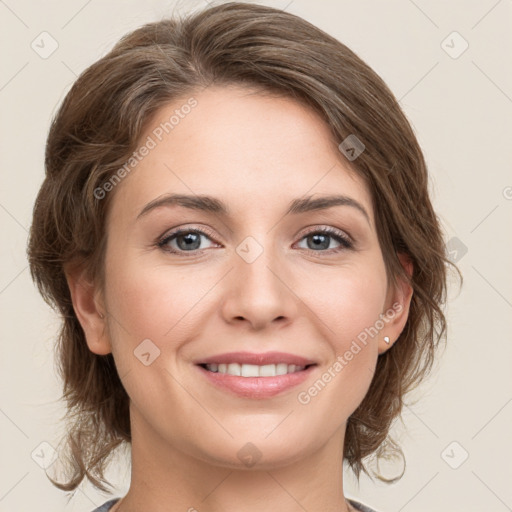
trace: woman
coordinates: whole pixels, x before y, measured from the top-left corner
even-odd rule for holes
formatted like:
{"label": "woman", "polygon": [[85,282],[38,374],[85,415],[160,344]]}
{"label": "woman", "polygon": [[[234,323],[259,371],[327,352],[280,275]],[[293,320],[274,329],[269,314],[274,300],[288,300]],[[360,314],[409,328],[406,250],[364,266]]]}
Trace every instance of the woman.
{"label": "woman", "polygon": [[260,510],[371,511],[365,504],[344,497],[342,475],[344,461],[359,475],[369,457],[399,449],[388,435],[392,421],[400,415],[404,395],[428,373],[445,327],[446,258],[441,230],[429,198],[426,163],[409,124],[385,83],[347,47],[299,17],[268,7],[229,2],[187,17],[148,24],[122,38],[111,52],[87,69],[72,86],[53,122],[46,147],[46,177],[36,202],[28,252],[33,276],[45,298],[59,309],[63,319],[58,348],[70,423],[67,437],[69,481],[52,481],[59,489],[74,490],[86,476],[98,489],[106,490],[103,472],[115,447],[131,446],[131,484],[126,497],[110,500],[95,512]]}

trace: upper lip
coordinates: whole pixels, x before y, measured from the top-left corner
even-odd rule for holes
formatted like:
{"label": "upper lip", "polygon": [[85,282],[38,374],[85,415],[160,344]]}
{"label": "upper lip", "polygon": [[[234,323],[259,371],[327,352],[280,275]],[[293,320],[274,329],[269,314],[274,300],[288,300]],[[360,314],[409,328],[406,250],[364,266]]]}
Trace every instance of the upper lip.
{"label": "upper lip", "polygon": [[261,353],[239,352],[232,352],[215,355],[196,361],[197,365],[206,364],[236,363],[243,364],[262,365],[285,363],[289,365],[304,366],[315,364],[315,361],[296,355],[288,353],[272,351],[272,352]]}

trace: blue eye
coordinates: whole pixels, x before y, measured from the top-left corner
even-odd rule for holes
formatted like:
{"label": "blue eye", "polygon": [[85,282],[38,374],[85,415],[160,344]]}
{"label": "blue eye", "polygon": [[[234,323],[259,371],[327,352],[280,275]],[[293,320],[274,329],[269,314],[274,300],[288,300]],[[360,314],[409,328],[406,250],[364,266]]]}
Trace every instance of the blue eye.
{"label": "blue eye", "polygon": [[[157,246],[166,251],[173,254],[178,254],[182,256],[196,255],[206,248],[201,247],[202,237],[211,240],[214,235],[206,229],[181,228],[170,233],[161,240],[157,242]],[[308,252],[319,253],[336,253],[348,249],[353,249],[353,244],[350,238],[342,232],[333,228],[318,228],[303,236],[300,240],[312,240],[305,248]],[[338,247],[328,249],[333,239],[338,243]]]}
{"label": "blue eye", "polygon": [[[211,234],[198,229],[182,228],[171,233],[159,242],[158,241],[158,246],[167,251],[173,253],[179,253],[197,251],[201,242],[202,237],[209,239]],[[175,241],[178,249],[178,250],[170,244]]]}
{"label": "blue eye", "polygon": [[311,239],[312,243],[306,247],[307,250],[315,252],[328,252],[321,249],[329,249],[330,241],[334,239],[339,245],[339,247],[330,250],[330,252],[337,252],[344,249],[352,249],[353,245],[349,238],[341,232],[332,228],[319,228],[321,229],[316,229],[305,235],[301,240],[307,239]]}

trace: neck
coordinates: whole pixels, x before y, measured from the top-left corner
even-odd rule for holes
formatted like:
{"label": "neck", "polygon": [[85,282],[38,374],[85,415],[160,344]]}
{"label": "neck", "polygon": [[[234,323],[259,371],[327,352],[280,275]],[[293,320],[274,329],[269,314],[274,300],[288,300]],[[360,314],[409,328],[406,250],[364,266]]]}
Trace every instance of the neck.
{"label": "neck", "polygon": [[[236,510],[247,512],[260,512],[262,508],[290,512],[305,510],[309,512],[348,512],[354,509],[344,499],[342,463],[343,457],[344,425],[334,432],[325,444],[301,447],[289,457],[270,442],[273,436],[266,436],[263,442],[251,444],[229,438],[226,445],[211,447],[210,453],[202,446],[182,444],[174,445],[163,439],[155,432],[135,413],[132,418],[132,464],[130,489],[124,498],[113,507],[112,512],[138,512],[143,509],[152,512],[220,512]],[[252,456],[252,466],[249,458],[242,458],[242,454]]]}

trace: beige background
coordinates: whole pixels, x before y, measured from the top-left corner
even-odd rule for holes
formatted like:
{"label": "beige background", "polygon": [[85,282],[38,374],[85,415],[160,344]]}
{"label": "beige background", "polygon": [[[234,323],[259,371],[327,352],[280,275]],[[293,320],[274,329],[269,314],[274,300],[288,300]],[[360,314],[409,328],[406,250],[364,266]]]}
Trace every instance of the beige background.
{"label": "beige background", "polygon": [[[492,512],[512,511],[512,276],[510,271],[512,195],[512,4],[511,0],[454,1],[398,0],[384,2],[347,0],[329,1],[284,0],[266,3],[302,16],[347,44],[380,74],[395,93],[415,129],[431,171],[433,200],[466,282],[460,293],[454,285],[450,293],[448,346],[434,375],[420,391],[421,401],[405,410],[403,427],[397,426],[407,460],[407,471],[399,483],[387,485],[362,478],[360,488],[347,474],[347,492],[383,512]],[[51,462],[51,450],[63,432],[60,384],[54,372],[52,349],[58,321],[35,290],[28,272],[25,249],[33,202],[43,176],[44,144],[51,117],[78,74],[109,50],[122,35],[140,24],[205,5],[205,1],[141,1],[55,0],[47,2],[0,0],[0,37],[3,50],[0,77],[1,130],[0,217],[2,233],[0,279],[1,372],[0,423],[1,440],[0,511],[90,511],[108,499],[85,484],[68,501],[66,495],[52,486],[39,464]],[[115,497],[126,493],[130,473],[117,463],[109,474],[118,486]],[[45,59],[39,53],[51,50],[52,38],[59,47]],[[456,469],[467,453],[469,457]]]}

